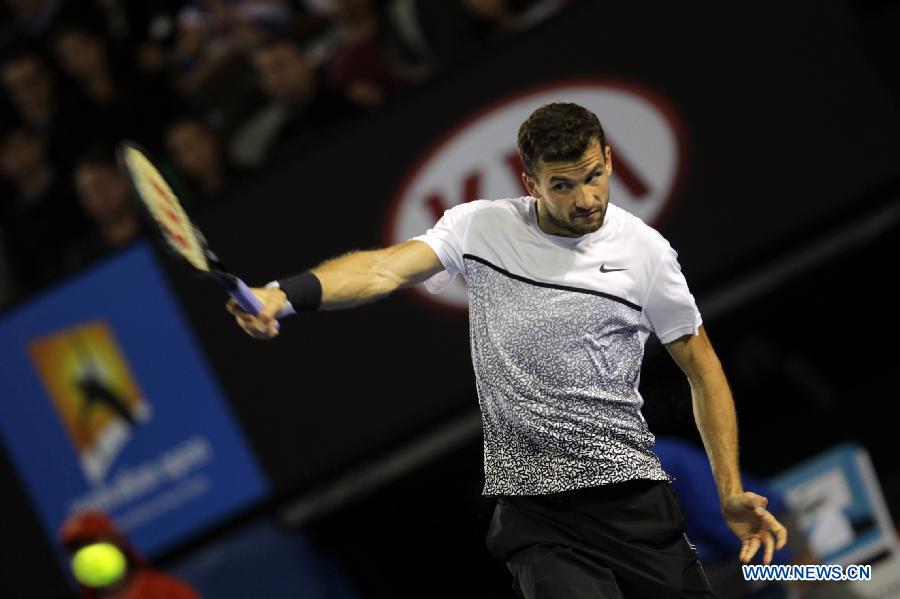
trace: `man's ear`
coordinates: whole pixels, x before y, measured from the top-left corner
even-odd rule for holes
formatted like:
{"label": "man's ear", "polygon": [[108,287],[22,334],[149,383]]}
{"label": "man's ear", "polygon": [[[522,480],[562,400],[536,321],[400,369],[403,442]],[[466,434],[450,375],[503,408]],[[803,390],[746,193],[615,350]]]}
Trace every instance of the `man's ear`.
{"label": "man's ear", "polygon": [[611,150],[609,145],[605,146],[604,154],[606,171],[608,176],[611,176],[613,168],[612,163]]}
{"label": "man's ear", "polygon": [[537,187],[536,181],[526,172],[522,172],[521,175],[522,181],[525,188],[531,196],[536,198],[540,197],[540,193]]}

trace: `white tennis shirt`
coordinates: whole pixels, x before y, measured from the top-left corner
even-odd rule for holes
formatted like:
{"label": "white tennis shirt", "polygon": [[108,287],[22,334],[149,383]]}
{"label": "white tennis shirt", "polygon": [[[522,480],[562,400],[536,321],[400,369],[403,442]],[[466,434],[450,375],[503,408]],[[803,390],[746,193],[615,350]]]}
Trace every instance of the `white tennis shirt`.
{"label": "white tennis shirt", "polygon": [[671,245],[654,229],[635,216],[610,203],[602,226],[596,232],[575,238],[545,234],[537,225],[534,197],[476,201],[449,208],[431,230],[414,238],[430,245],[446,269],[424,283],[431,293],[438,293],[459,273],[468,286],[471,349],[484,432],[485,495],[545,494],[635,479],[669,480],[651,449],[655,440],[641,413],[642,399],[638,391],[644,344],[652,332],[664,343],[698,331],[702,319]]}

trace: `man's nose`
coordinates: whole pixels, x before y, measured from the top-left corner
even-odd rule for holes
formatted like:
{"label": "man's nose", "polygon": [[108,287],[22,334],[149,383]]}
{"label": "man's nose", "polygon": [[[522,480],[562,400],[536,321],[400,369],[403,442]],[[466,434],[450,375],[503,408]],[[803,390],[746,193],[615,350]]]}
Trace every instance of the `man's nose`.
{"label": "man's nose", "polygon": [[587,186],[580,186],[578,189],[575,200],[575,207],[580,210],[589,211],[594,208],[595,200],[592,190]]}

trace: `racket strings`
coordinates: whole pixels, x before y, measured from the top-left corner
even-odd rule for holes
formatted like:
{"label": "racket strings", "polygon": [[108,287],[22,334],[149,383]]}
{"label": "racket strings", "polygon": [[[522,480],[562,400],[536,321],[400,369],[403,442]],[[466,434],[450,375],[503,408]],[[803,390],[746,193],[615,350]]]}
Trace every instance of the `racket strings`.
{"label": "racket strings", "polygon": [[174,192],[154,165],[141,151],[133,146],[127,145],[124,154],[124,161],[135,185],[137,194],[146,207],[147,211],[158,225],[168,245],[196,268],[206,271],[210,269],[203,241],[199,238],[196,231]]}

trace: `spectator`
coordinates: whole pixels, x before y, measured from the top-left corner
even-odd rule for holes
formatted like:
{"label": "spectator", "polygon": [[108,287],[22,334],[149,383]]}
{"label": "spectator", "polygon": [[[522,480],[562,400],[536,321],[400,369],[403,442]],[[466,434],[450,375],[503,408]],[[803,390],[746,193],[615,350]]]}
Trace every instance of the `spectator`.
{"label": "spectator", "polygon": [[25,124],[18,123],[9,127],[0,138],[0,177],[12,188],[0,201],[0,219],[12,269],[22,291],[33,290],[50,282],[63,272],[66,255],[88,229],[88,223],[78,207],[72,190],[65,177],[49,162],[46,143],[42,136]]}
{"label": "spectator", "polygon": [[173,59],[176,88],[181,98],[196,112],[202,112],[227,137],[246,123],[249,115],[253,115],[265,105],[266,99],[257,85],[256,74],[249,57],[249,50],[271,36],[280,36],[290,27],[292,14],[284,0],[195,0],[186,4],[178,14],[176,44]]}
{"label": "spectator", "polygon": [[275,102],[300,112],[314,101],[320,89],[315,67],[303,55],[299,47],[287,38],[276,38],[257,47],[253,54],[253,60],[263,89]]}
{"label": "spectator", "polygon": [[13,107],[24,122],[41,133],[48,140],[50,156],[57,166],[64,168],[69,165],[91,132],[89,128],[94,122],[95,113],[85,99],[72,90],[65,89],[41,54],[36,48],[20,42],[7,49],[0,63],[0,76],[5,91]]}
{"label": "spectator", "polygon": [[202,61],[204,56],[209,57],[231,48],[249,49],[270,36],[284,34],[290,25],[292,13],[286,3],[281,0],[195,0],[186,4],[178,16],[178,24],[181,39],[179,44],[186,53],[185,57],[195,61]]}
{"label": "spectator", "polygon": [[168,154],[176,168],[190,186],[190,191],[187,195],[194,196],[194,200],[202,202],[211,200],[221,195],[227,188],[228,183],[234,180],[237,170],[225,154],[222,143],[216,131],[201,119],[193,117],[183,117],[170,122],[165,132],[165,145]]}
{"label": "spectator", "polygon": [[107,516],[98,512],[81,512],[70,517],[63,524],[59,533],[60,543],[68,555],[73,558],[82,550],[104,544],[106,549],[119,561],[124,562],[125,568],[123,573],[106,584],[101,585],[92,581],[83,581],[84,575],[76,571],[75,575],[81,586],[81,596],[86,599],[200,599],[199,594],[184,582],[151,567],[143,557]]}
{"label": "spectator", "polygon": [[52,41],[58,63],[66,73],[79,85],[83,92],[99,106],[108,107],[115,104],[119,91],[108,54],[107,42],[102,36],[85,26],[63,23],[54,29]]}
{"label": "spectator", "polygon": [[90,259],[107,251],[126,245],[135,239],[141,231],[141,223],[139,211],[132,199],[130,186],[126,176],[120,171],[113,150],[104,146],[99,146],[89,150],[80,156],[74,168],[74,178],[77,195],[83,209],[95,226],[95,233],[83,243],[78,254],[73,258],[79,263]]}
{"label": "spectator", "polygon": [[263,153],[275,144],[291,140],[302,140],[306,142],[320,139],[324,132],[332,128],[339,122],[360,113],[357,109],[346,101],[342,96],[333,94],[324,84],[322,73],[303,53],[299,47],[292,39],[283,37],[270,40],[254,49],[252,59],[261,85],[271,102],[264,120],[269,131],[256,137]]}
{"label": "spectator", "polygon": [[372,0],[333,0],[333,16],[342,34],[343,44],[327,64],[326,69],[329,86],[340,91],[348,101],[363,110],[370,111],[382,105],[387,97],[407,83],[396,60],[389,52],[386,27]]}
{"label": "spectator", "polygon": [[22,118],[34,126],[41,127],[50,121],[56,109],[56,87],[52,76],[42,58],[36,50],[21,45],[10,49],[3,56],[2,73],[3,85],[11,102]]}
{"label": "spectator", "polygon": [[195,88],[203,86],[207,81],[241,55],[267,38],[284,34],[290,24],[290,11],[284,3],[278,0],[247,1],[243,0],[194,0],[186,5],[180,12],[177,19],[177,42],[174,56],[180,82],[179,87],[189,94]]}
{"label": "spectator", "polygon": [[113,56],[109,43],[100,30],[87,23],[68,22],[56,25],[51,36],[53,50],[62,69],[77,85],[81,92],[102,112],[105,130],[100,136],[113,138],[128,137],[149,145],[155,145],[160,130],[168,114],[172,112],[173,103],[164,82],[146,75],[141,76],[135,65],[120,54]]}
{"label": "spectator", "polygon": [[139,2],[123,0],[93,0],[94,6],[99,13],[99,19],[103,24],[104,35],[116,52],[126,56],[137,65],[140,71],[151,76],[160,76],[166,74],[170,60],[171,49],[174,44],[176,16],[185,0],[143,0]]}

